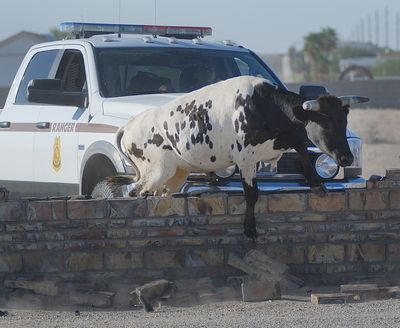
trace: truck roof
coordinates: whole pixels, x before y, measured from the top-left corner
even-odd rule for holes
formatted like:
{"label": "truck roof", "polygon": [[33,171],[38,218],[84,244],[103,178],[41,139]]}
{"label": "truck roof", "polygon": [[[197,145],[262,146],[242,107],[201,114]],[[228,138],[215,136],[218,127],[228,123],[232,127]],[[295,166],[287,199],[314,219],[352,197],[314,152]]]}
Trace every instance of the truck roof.
{"label": "truck roof", "polygon": [[155,47],[196,49],[219,50],[226,51],[249,52],[249,50],[229,40],[219,41],[205,41],[207,40],[197,38],[192,40],[180,39],[172,37],[132,36],[132,35],[119,37],[116,35],[97,35],[89,38],[77,39],[68,39],[39,44],[33,48],[59,44],[66,45],[73,45],[80,44],[84,45],[89,43],[96,48],[125,48],[123,47],[132,48],[153,48]]}

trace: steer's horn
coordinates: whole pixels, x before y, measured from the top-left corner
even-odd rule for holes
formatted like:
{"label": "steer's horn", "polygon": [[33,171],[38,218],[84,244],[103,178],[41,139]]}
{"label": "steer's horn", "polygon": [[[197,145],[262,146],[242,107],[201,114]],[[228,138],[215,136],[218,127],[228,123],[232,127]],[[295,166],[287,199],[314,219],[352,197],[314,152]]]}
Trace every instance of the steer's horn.
{"label": "steer's horn", "polygon": [[311,110],[315,111],[319,110],[319,104],[317,100],[308,100],[310,101],[305,101],[302,105],[303,109],[306,110]]}
{"label": "steer's horn", "polygon": [[349,106],[353,104],[368,102],[370,99],[366,97],[350,95],[351,96],[343,96],[337,97],[342,101],[342,105],[345,106]]}

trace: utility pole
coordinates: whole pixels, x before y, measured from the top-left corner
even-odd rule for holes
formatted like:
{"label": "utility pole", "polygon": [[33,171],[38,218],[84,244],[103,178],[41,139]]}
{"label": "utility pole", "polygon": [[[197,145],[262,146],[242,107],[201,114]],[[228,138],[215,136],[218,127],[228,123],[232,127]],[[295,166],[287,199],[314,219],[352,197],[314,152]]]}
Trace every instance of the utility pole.
{"label": "utility pole", "polygon": [[396,17],[396,50],[399,51],[400,49],[400,12],[397,12]]}
{"label": "utility pole", "polygon": [[368,15],[367,20],[367,26],[368,40],[366,40],[370,43],[372,43],[372,22],[371,15]]}
{"label": "utility pole", "polygon": [[360,21],[361,38],[361,42],[365,42],[364,24],[364,20],[362,17]]}
{"label": "utility pole", "polygon": [[388,48],[389,48],[389,13],[387,5],[385,8],[385,47]]}
{"label": "utility pole", "polygon": [[379,47],[379,40],[380,42],[379,37],[379,12],[377,9],[375,12],[375,42],[377,47]]}

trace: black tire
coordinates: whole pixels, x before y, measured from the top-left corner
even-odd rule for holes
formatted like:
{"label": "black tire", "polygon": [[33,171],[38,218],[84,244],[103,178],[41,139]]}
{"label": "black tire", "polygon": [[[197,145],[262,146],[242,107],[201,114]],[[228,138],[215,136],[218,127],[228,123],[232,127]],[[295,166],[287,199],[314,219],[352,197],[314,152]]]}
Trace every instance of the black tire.
{"label": "black tire", "polygon": [[105,180],[103,180],[96,184],[96,185],[93,189],[91,195],[92,198],[110,198],[123,197],[122,190],[121,186],[116,185]]}

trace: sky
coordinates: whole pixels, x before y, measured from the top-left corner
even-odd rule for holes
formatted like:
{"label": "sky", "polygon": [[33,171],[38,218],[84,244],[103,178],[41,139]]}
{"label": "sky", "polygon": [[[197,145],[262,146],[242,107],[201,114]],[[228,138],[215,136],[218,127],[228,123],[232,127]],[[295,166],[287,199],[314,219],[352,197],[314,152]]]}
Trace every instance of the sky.
{"label": "sky", "polygon": [[[361,39],[363,30],[364,38],[367,42],[369,35],[375,42],[375,17],[377,11],[379,18],[379,41],[381,46],[385,45],[385,12],[387,7],[388,16],[389,46],[396,49],[396,16],[400,14],[400,0],[272,0],[116,0],[1,0],[0,21],[0,41],[22,30],[44,34],[65,21],[76,21],[135,24],[184,25],[209,26],[213,28],[212,40],[232,40],[259,53],[284,53],[291,45],[301,49],[303,37],[312,32],[317,32],[326,27],[333,27],[341,40],[348,40],[352,37]],[[361,29],[362,23],[365,29]]]}

